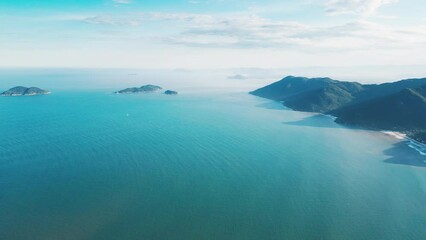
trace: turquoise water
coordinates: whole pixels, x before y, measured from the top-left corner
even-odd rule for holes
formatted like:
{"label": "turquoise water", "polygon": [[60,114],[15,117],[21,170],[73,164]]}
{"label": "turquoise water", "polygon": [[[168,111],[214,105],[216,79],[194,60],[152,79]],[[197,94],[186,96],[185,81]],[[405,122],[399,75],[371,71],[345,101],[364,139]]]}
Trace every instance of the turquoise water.
{"label": "turquoise water", "polygon": [[426,239],[426,173],[421,161],[422,156],[402,143],[378,133],[343,128],[337,125],[328,117],[285,110],[278,104],[242,93],[182,94],[178,96],[150,95],[114,95],[109,91],[57,92],[47,96],[0,98],[0,239],[17,240],[66,240],[201,239],[263,240],[274,239]]}

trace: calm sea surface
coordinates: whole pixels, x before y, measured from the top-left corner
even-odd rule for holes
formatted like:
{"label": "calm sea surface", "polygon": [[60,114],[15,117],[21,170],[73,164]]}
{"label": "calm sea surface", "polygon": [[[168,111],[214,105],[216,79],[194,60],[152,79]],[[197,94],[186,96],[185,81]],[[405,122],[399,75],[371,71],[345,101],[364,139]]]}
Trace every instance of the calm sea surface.
{"label": "calm sea surface", "polygon": [[285,110],[278,104],[242,93],[208,94],[183,93],[177,97],[158,94],[132,95],[115,95],[108,91],[58,91],[48,96],[0,97],[0,239],[11,240],[175,240],[214,240],[369,239],[426,239],[426,169],[422,165],[422,156],[405,144],[378,133],[349,129],[338,126],[329,117]]}

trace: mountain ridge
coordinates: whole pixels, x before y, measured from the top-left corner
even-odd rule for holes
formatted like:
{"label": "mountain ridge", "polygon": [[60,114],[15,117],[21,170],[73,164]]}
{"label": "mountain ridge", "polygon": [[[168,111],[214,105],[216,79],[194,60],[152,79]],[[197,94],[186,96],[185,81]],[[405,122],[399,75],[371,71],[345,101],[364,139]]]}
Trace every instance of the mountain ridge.
{"label": "mountain ridge", "polygon": [[288,76],[279,81],[253,91],[250,94],[261,97],[283,102],[284,105],[296,111],[315,112],[327,114],[335,116],[337,123],[369,129],[382,130],[400,131],[421,142],[426,143],[426,78],[412,79],[406,79],[391,83],[375,84],[363,84],[356,82],[349,82],[334,80],[330,78],[311,78]]}

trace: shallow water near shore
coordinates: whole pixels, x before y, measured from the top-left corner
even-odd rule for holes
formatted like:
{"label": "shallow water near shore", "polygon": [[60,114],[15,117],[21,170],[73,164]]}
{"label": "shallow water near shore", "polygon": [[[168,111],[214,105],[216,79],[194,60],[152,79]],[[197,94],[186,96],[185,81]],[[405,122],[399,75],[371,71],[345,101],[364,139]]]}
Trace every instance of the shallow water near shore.
{"label": "shallow water near shore", "polygon": [[424,158],[405,143],[380,133],[349,129],[336,124],[326,116],[284,110],[280,104],[241,93],[187,94],[167,96],[161,94],[115,95],[108,91],[59,91],[47,96],[0,98],[0,216],[0,239],[60,239],[64,240],[167,239],[254,239],[423,239],[426,234],[426,179]]}

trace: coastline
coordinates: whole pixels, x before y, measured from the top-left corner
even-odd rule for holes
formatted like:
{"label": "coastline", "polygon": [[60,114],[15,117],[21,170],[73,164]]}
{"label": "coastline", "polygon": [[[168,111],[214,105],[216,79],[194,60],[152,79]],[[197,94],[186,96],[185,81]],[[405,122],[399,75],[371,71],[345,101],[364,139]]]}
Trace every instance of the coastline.
{"label": "coastline", "polygon": [[336,121],[337,117],[334,116],[329,114],[319,113],[322,115],[326,117],[328,117],[332,119],[334,121]]}
{"label": "coastline", "polygon": [[[376,131],[400,141],[405,141],[409,147],[413,149],[423,156],[426,156],[426,144],[418,141],[409,137],[408,136],[408,135],[401,132],[394,131],[374,130]],[[317,113],[319,114],[330,118],[334,121],[338,118],[334,116],[329,114],[321,113]],[[283,101],[277,101],[280,102],[284,107],[288,108],[285,104],[285,102]],[[290,110],[295,111],[297,111],[290,108],[289,107]]]}
{"label": "coastline", "polygon": [[46,95],[48,95],[52,93],[50,92],[46,92],[44,93],[40,93],[24,94],[14,94],[8,95],[0,94],[1,97],[13,97],[28,96]]}
{"label": "coastline", "polygon": [[408,146],[413,149],[417,151],[420,155],[425,156],[426,156],[426,144],[420,142],[407,136],[408,135],[400,132],[392,131],[379,131],[382,133],[393,138],[403,141],[406,141]]}
{"label": "coastline", "polygon": [[382,132],[384,134],[392,137],[399,140],[407,140],[408,138],[406,134],[400,132],[392,131],[379,131]]}

